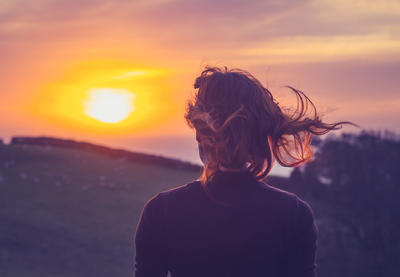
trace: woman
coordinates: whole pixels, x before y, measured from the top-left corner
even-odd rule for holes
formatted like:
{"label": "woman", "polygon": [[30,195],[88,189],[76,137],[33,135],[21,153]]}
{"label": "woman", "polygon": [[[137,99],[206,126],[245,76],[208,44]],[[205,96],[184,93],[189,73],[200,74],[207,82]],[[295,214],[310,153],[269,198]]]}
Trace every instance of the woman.
{"label": "woman", "polygon": [[188,105],[185,117],[190,127],[195,129],[201,159],[205,166],[199,180],[159,193],[147,202],[142,212],[135,236],[135,277],[166,276],[168,272],[174,277],[272,276],[316,276],[316,265],[315,260],[318,232],[310,205],[295,194],[274,188],[262,181],[269,173],[275,160],[285,167],[294,167],[309,160],[313,156],[310,147],[312,135],[321,135],[340,128],[342,124],[352,124],[346,121],[328,125],[320,119],[313,104],[304,93],[290,87],[297,97],[298,103],[296,111],[282,111],[270,92],[248,72],[237,69],[207,67],[195,81],[196,97]]}

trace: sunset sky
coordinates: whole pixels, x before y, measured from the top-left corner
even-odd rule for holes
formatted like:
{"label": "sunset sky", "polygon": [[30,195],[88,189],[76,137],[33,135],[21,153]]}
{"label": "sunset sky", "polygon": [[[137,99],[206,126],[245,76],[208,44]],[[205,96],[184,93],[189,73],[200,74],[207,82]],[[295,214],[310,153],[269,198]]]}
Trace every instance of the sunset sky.
{"label": "sunset sky", "polygon": [[[255,74],[283,105],[295,105],[295,97],[282,86],[291,85],[305,92],[315,104],[326,121],[350,120],[367,129],[387,129],[400,133],[400,0],[367,1],[323,0],[280,0],[266,1],[234,0],[230,1],[146,0],[137,1],[119,0],[54,1],[46,0],[1,0],[0,5],[0,137],[7,142],[13,135],[50,136],[80,140],[199,162],[194,134],[183,119],[186,101],[194,94],[193,81],[205,65],[213,65],[243,68]],[[111,107],[108,116],[98,112],[107,104]],[[345,127],[344,131],[359,132],[355,127]],[[284,174],[277,167],[274,172]]]}

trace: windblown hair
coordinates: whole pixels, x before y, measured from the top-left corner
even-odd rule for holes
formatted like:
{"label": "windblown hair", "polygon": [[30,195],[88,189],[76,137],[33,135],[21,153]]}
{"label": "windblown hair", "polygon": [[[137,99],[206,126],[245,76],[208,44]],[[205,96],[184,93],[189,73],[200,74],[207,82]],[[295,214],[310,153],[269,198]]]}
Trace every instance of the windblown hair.
{"label": "windblown hair", "polygon": [[355,124],[346,121],[330,124],[323,122],[320,118],[313,103],[304,93],[292,87],[286,86],[297,96],[297,108],[291,112],[282,110],[270,92],[253,76],[249,72],[239,69],[233,69],[213,67],[206,67],[199,77],[195,81],[194,88],[198,90],[194,98],[188,102],[185,118],[189,126],[196,130],[196,138],[206,158],[206,162],[200,179],[204,185],[210,181],[215,174],[223,168],[238,170],[245,168],[256,180],[261,180],[269,174],[275,159],[284,167],[294,167],[311,159],[312,155],[311,143],[312,135],[322,135],[332,130],[340,129],[343,124]]}

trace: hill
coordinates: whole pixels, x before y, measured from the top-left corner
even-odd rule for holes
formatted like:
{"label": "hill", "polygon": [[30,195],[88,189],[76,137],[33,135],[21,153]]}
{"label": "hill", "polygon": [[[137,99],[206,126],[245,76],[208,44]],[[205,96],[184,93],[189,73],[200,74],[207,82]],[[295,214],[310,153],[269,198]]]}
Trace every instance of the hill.
{"label": "hill", "polygon": [[168,158],[160,156],[129,151],[121,149],[117,149],[85,142],[80,142],[73,140],[64,139],[49,137],[12,137],[10,145],[34,145],[52,147],[59,147],[99,153],[108,156],[123,159],[127,161],[131,161],[155,165],[161,165],[174,168],[179,168],[193,170],[200,170],[201,166],[176,159]]}
{"label": "hill", "polygon": [[[197,178],[202,170],[200,166],[174,159],[101,146],[83,142],[44,137],[14,137],[9,144],[0,144],[0,277],[31,276],[132,276],[134,255],[133,240],[137,222],[145,201],[160,191],[182,185]],[[290,178],[271,176],[266,180],[269,184],[297,194],[312,206],[319,231],[317,258],[318,273],[322,276],[399,276],[396,260],[400,249],[396,231],[398,227],[398,174],[399,142],[372,137],[346,135],[341,139],[328,139],[319,146],[315,159],[301,169],[297,168]],[[381,268],[373,265],[378,262],[386,266]],[[380,170],[365,170],[368,168],[377,168]],[[378,260],[379,255],[386,258]],[[370,219],[375,213],[375,220]],[[372,167],[367,163],[375,163]],[[383,201],[375,201],[376,197]]]}
{"label": "hill", "polygon": [[202,167],[178,160],[98,146],[92,144],[52,138],[19,138],[12,138],[11,144],[0,144],[0,223],[0,277],[25,276],[125,276],[133,271],[133,236],[144,202],[159,191],[181,185],[198,177]]}

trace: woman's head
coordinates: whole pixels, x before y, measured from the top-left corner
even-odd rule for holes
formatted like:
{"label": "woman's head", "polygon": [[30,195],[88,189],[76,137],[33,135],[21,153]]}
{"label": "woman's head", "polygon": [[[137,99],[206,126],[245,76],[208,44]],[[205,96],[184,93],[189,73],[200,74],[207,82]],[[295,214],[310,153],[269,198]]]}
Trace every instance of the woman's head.
{"label": "woman's head", "polygon": [[211,67],[207,67],[195,81],[194,88],[198,90],[193,100],[188,103],[185,117],[190,127],[195,129],[201,157],[205,166],[200,180],[204,183],[210,181],[217,172],[226,169],[247,171],[256,179],[262,179],[268,175],[275,159],[283,166],[292,167],[307,161],[313,156],[310,147],[312,135],[321,135],[333,130],[341,128],[341,125],[350,122],[341,122],[330,124],[322,122],[313,104],[304,93],[291,87],[287,87],[297,95],[297,109],[293,112],[284,112],[267,89],[254,77],[245,70]]}

